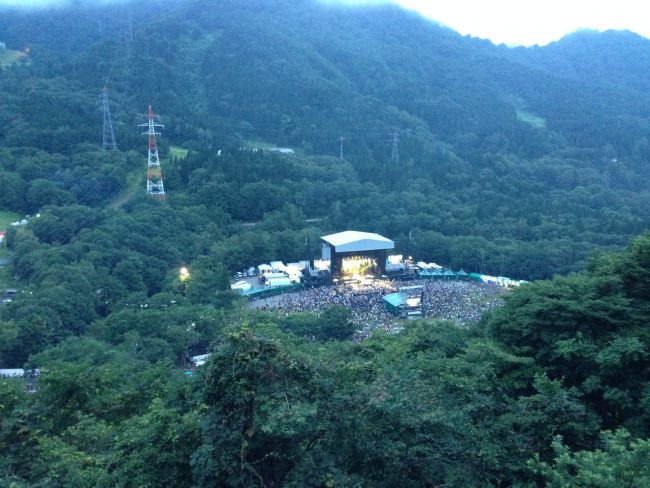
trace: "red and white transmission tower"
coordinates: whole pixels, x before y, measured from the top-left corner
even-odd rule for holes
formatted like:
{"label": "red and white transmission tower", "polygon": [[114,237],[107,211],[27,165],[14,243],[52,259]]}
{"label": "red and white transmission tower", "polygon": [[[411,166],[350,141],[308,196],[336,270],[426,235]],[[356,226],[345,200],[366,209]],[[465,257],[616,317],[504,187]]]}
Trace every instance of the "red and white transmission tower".
{"label": "red and white transmission tower", "polygon": [[147,131],[142,134],[148,136],[148,158],[147,181],[147,195],[155,196],[161,200],[165,200],[165,195],[159,158],[156,140],[156,135],[160,135],[160,132],[156,132],[156,128],[164,128],[164,125],[160,124],[154,122],[154,114],[151,105],[149,105],[148,112],[148,122],[144,124],[140,124],[139,127],[146,127]]}

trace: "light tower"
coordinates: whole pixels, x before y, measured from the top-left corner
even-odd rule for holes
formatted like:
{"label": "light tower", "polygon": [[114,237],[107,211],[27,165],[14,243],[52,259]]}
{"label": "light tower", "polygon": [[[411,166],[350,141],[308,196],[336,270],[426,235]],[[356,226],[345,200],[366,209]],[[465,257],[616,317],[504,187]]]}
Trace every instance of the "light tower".
{"label": "light tower", "polygon": [[112,121],[108,96],[108,88],[104,86],[101,97],[102,97],[103,126],[102,148],[108,150],[115,150],[117,147]]}
{"label": "light tower", "polygon": [[142,134],[148,136],[148,157],[147,180],[147,194],[155,197],[161,200],[165,200],[165,195],[159,158],[156,141],[156,135],[160,135],[160,132],[156,132],[156,128],[164,128],[164,125],[155,123],[154,120],[155,115],[150,104],[148,110],[148,122],[144,124],[140,124],[139,127],[146,127],[147,131]]}

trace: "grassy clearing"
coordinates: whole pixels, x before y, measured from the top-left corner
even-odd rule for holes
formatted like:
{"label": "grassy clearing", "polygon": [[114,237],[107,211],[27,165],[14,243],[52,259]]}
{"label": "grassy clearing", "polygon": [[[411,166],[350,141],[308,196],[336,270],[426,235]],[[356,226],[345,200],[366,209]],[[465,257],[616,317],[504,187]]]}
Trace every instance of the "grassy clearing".
{"label": "grassy clearing", "polygon": [[536,128],[540,128],[541,129],[546,128],[546,120],[528,111],[525,100],[519,97],[512,95],[507,95],[503,97],[504,101],[512,105],[516,113],[517,119],[530,125]]}
{"label": "grassy clearing", "polygon": [[169,154],[170,158],[173,158],[182,159],[186,158],[189,150],[179,146],[170,146],[169,149]]}
{"label": "grassy clearing", "polygon": [[21,59],[26,59],[26,55],[20,51],[16,51],[7,49],[0,49],[0,67],[6,67],[16,63]]}
{"label": "grassy clearing", "polygon": [[534,127],[539,128],[546,128],[546,121],[542,118],[531,113],[523,110],[516,110],[516,114],[518,119],[524,122],[529,124]]}
{"label": "grassy clearing", "polygon": [[[117,209],[126,203],[140,192],[144,194],[146,190],[146,183],[145,181],[147,168],[146,159],[144,157],[142,167],[130,173],[127,177],[126,187],[114,198],[110,205],[112,209]],[[187,155],[189,150],[179,146],[170,146],[168,155],[168,159],[162,159],[161,164],[163,171],[163,183],[164,181],[164,171],[169,159],[175,158],[180,159],[184,159]]]}
{"label": "grassy clearing", "polygon": [[145,184],[144,179],[146,168],[146,164],[142,170],[135,171],[129,174],[127,178],[127,183],[123,190],[117,195],[110,205],[115,210],[127,202],[139,191],[145,192]]}
{"label": "grassy clearing", "polygon": [[20,214],[13,212],[0,209],[0,231],[4,231],[8,228],[10,223],[20,220],[22,217]]}

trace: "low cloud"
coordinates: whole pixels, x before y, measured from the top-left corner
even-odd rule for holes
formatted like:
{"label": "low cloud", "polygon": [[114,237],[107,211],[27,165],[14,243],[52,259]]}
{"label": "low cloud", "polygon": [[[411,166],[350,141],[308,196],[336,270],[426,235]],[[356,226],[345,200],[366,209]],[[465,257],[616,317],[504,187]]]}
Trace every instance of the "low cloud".
{"label": "low cloud", "polygon": [[128,0],[0,0],[0,8],[11,8],[32,9],[53,8],[68,7],[89,6],[103,4],[122,2]]}
{"label": "low cloud", "polygon": [[339,5],[355,6],[372,5],[389,4],[393,4],[398,3],[393,0],[318,0],[322,3],[328,5]]}

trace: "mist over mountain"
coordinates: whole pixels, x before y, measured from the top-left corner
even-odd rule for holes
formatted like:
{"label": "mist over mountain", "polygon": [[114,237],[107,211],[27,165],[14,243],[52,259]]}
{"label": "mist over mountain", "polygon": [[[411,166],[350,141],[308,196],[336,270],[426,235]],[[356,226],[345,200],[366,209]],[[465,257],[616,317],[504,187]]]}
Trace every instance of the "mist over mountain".
{"label": "mist over mountain", "polygon": [[[647,486],[650,442],[650,303],[650,86],[650,41],[627,31],[577,32],[545,47],[511,48],[463,35],[391,4],[369,2],[353,7],[312,0],[156,0],[74,4],[74,8],[1,9],[0,21],[0,181],[0,487],[214,487]],[[393,240],[405,271],[400,278],[364,275],[355,286],[323,280],[274,288],[246,276],[258,299],[244,298],[231,287],[262,262],[306,263],[321,256],[322,236],[349,230],[374,232]],[[385,298],[411,290],[422,309],[416,321],[397,317]],[[411,263],[438,263],[445,272],[422,274]],[[151,105],[156,139],[144,125]],[[159,193],[147,194],[154,179]],[[500,288],[495,279],[519,288]]]}
{"label": "mist over mountain", "polygon": [[[299,149],[308,155],[339,155],[341,136],[353,180],[373,184],[379,190],[405,192],[426,187],[449,205],[451,196],[467,208],[475,223],[439,216],[432,221],[408,218],[406,223],[381,223],[381,231],[397,237],[414,228],[472,240],[476,233],[494,245],[490,252],[499,272],[534,278],[577,267],[592,245],[622,245],[648,225],[647,177],[650,100],[645,74],[650,42],[629,32],[576,33],[546,47],[511,49],[461,35],[393,5],[367,5],[347,9],[304,0],[298,2],[228,1],[165,1],[59,9],[48,12],[9,12],[0,19],[1,35],[10,48],[30,47],[30,62],[4,71],[5,86],[18,82],[22,87],[9,96],[7,105],[26,103],[35,90],[19,80],[25,77],[45,89],[38,114],[65,107],[57,116],[72,139],[58,138],[50,118],[23,120],[33,128],[26,132],[13,116],[0,135],[6,143],[65,153],[71,140],[96,143],[101,130],[96,98],[104,84],[109,88],[122,149],[139,149],[141,142],[134,125],[150,102],[165,118],[169,143],[200,150],[256,140]],[[526,242],[549,241],[549,253],[557,253],[560,238],[564,264],[543,269],[502,255],[504,247],[495,242],[505,238]],[[319,204],[301,208],[309,215],[326,213],[337,200],[347,209],[346,199],[324,197]],[[391,139],[398,134],[400,163],[391,160]],[[537,230],[514,230],[534,213]],[[560,216],[567,201],[575,201],[574,217]],[[474,224],[497,215],[499,220],[477,232]],[[459,258],[457,264],[469,267],[477,265]],[[400,203],[385,203],[401,213]],[[364,206],[384,205],[370,200]]]}
{"label": "mist over mountain", "polygon": [[626,88],[647,93],[650,84],[643,72],[650,67],[648,48],[649,40],[630,31],[616,31],[610,30],[603,32],[583,30],[566,36],[560,41],[552,43],[542,49],[538,48],[512,50],[519,55],[521,61],[528,62],[531,66],[540,67],[561,77],[577,79],[585,83],[596,84],[606,84],[621,88]]}

